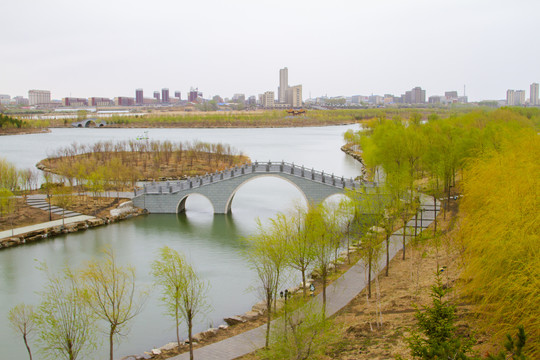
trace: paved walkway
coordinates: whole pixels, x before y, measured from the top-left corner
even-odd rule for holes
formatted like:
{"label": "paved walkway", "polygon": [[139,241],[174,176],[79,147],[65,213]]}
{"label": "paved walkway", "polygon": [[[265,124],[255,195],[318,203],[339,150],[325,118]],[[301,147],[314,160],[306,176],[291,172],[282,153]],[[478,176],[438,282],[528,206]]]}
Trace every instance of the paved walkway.
{"label": "paved walkway", "polygon": [[[53,227],[57,226],[61,226],[63,223],[62,219],[58,220],[26,226],[13,229],[13,235],[11,230],[0,231],[0,240],[14,236],[34,231]],[[66,224],[89,220],[95,217],[84,215],[78,215],[80,216],[75,216],[64,220]]]}
{"label": "paved walkway", "polygon": [[31,195],[27,196],[26,203],[30,206],[47,212],[51,211],[50,212],[56,215],[62,216],[66,219],[72,217],[79,216],[82,214],[72,211],[63,209],[57,206],[50,205],[47,199],[46,195],[40,195]]}
{"label": "paved walkway", "polygon": [[[231,360],[255,351],[263,347],[265,343],[265,338],[266,324],[262,326],[219,342],[202,347],[194,351],[194,358],[208,360]],[[346,305],[366,287],[367,283],[367,277],[366,270],[362,261],[359,261],[338,279],[327,287],[327,305],[326,312],[327,316],[332,316]],[[425,195],[421,195],[421,209],[418,214],[418,232],[427,227],[433,222],[435,213],[433,199]],[[389,249],[390,255],[392,259],[402,247],[402,229],[400,229],[392,235]],[[189,359],[189,352],[172,357],[170,360],[182,360]],[[414,232],[415,223],[414,218],[407,223],[407,233]],[[378,268],[382,270],[385,265],[385,253],[379,261]],[[322,304],[322,292],[311,301],[317,301]],[[437,204],[437,214],[440,208]],[[419,222],[421,216],[423,221]]]}

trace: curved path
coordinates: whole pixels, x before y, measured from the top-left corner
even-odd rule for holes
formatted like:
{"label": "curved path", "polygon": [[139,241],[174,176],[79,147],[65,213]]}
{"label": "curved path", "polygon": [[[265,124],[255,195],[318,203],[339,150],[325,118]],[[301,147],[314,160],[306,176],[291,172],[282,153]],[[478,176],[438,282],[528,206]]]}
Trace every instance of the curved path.
{"label": "curved path", "polygon": [[[264,347],[266,324],[262,326],[221,341],[194,350],[194,358],[208,360],[231,360],[250,353]],[[332,316],[346,305],[367,286],[367,276],[364,264],[360,260],[339,278],[327,287],[327,305],[326,312],[327,316]],[[433,221],[440,208],[438,203],[435,208],[432,198],[420,193],[421,206],[418,214],[417,227],[418,232],[428,227]],[[390,258],[394,257],[402,247],[402,240],[403,228],[395,232],[391,237],[390,248]],[[173,360],[184,360],[189,359],[189,352],[169,358]],[[407,224],[408,233],[414,233],[415,221],[413,217]],[[385,254],[378,261],[379,269],[385,268]],[[322,302],[322,294],[318,294],[312,301]]]}

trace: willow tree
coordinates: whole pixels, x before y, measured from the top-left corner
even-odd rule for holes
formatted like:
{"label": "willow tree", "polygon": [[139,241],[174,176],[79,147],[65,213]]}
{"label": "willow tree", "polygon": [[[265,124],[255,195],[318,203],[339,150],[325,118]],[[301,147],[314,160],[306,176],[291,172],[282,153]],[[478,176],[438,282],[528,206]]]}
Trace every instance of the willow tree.
{"label": "willow tree", "polygon": [[5,158],[0,157],[0,188],[5,188],[11,191],[17,189],[19,181],[19,173],[17,170],[16,166],[4,159]]}
{"label": "willow tree", "polygon": [[41,294],[41,301],[37,314],[37,324],[39,332],[41,347],[46,357],[52,359],[61,359],[73,360],[87,356],[95,347],[94,318],[88,305],[84,300],[84,292],[77,274],[73,273],[69,268],[65,268],[60,275],[51,274],[44,264],[41,269],[47,273],[47,280],[45,289]]}
{"label": "willow tree", "polygon": [[72,187],[67,187],[62,183],[57,186],[53,188],[54,202],[56,205],[62,208],[62,225],[65,225],[65,212],[66,208],[73,204]]}
{"label": "willow tree", "polygon": [[306,273],[314,261],[315,257],[315,240],[309,230],[306,226],[305,222],[306,210],[299,208],[297,208],[296,212],[289,217],[287,221],[283,223],[286,227],[285,233],[290,234],[287,243],[287,249],[289,266],[296,270],[300,271],[302,279],[303,298],[307,297],[306,280]]}
{"label": "willow tree", "polygon": [[371,298],[371,284],[372,274],[375,269],[375,264],[378,263],[382,243],[378,235],[378,227],[384,219],[386,207],[388,203],[388,194],[383,194],[380,187],[369,190],[365,188],[347,191],[347,196],[351,199],[350,204],[352,210],[355,226],[361,238],[360,247],[360,258],[364,261],[368,278],[368,297]]}
{"label": "willow tree", "polygon": [[206,300],[208,287],[206,282],[200,280],[192,267],[181,254],[175,250],[165,246],[159,250],[159,257],[152,264],[152,273],[156,280],[156,283],[162,287],[162,300],[166,307],[168,314],[174,317],[178,345],[180,345],[179,327],[182,319],[186,322],[188,330],[188,336],[190,347],[190,359],[193,359],[193,323],[196,316],[205,312],[208,308]]}
{"label": "willow tree", "polygon": [[336,233],[336,223],[326,221],[326,212],[329,210],[324,208],[322,204],[317,205],[319,206],[310,206],[306,214],[305,223],[310,236],[314,239],[315,260],[314,264],[315,268],[320,274],[322,282],[322,298],[323,302],[322,307],[322,313],[323,317],[326,317],[326,310],[327,296],[326,289],[330,267],[331,266],[335,247],[335,240],[332,235]]}
{"label": "willow tree", "polygon": [[269,345],[271,324],[272,304],[276,297],[277,292],[283,282],[283,272],[287,266],[287,243],[284,237],[280,235],[275,222],[270,226],[264,228],[259,221],[257,233],[247,239],[248,245],[245,255],[252,269],[255,270],[259,283],[259,289],[266,304],[267,316],[267,324],[265,342],[265,346],[267,349]]}
{"label": "willow tree", "polygon": [[109,353],[109,359],[114,360],[114,346],[115,338],[125,334],[127,330],[127,326],[134,317],[139,314],[146,299],[146,292],[136,289],[135,278],[135,269],[130,266],[120,266],[112,249],[106,248],[104,251],[104,259],[100,261],[94,260],[88,263],[86,267],[82,272],[85,290],[85,299],[95,315],[99,318],[107,323],[108,327]]}
{"label": "willow tree", "polygon": [[9,189],[5,188],[0,188],[0,217],[5,217],[11,220],[12,236],[13,234],[13,214],[15,211],[16,203],[16,199],[13,193]]}
{"label": "willow tree", "polygon": [[[540,339],[540,273],[540,254],[538,245],[540,241],[540,164],[540,139],[534,130],[504,146],[500,151],[492,153],[490,157],[479,159],[473,162],[464,176],[464,195],[461,206],[465,216],[460,228],[462,245],[465,250],[464,257],[466,285],[466,290],[478,304],[483,326],[493,331],[496,337],[502,338],[507,333],[513,331],[516,324],[522,324],[532,339]],[[540,342],[534,340],[527,351],[529,356],[537,359],[540,355]]]}
{"label": "willow tree", "polygon": [[32,354],[31,349],[29,344],[29,340],[34,334],[36,327],[36,314],[34,306],[21,303],[9,310],[8,319],[12,328],[23,337],[23,340],[29,356],[29,359],[32,360]]}

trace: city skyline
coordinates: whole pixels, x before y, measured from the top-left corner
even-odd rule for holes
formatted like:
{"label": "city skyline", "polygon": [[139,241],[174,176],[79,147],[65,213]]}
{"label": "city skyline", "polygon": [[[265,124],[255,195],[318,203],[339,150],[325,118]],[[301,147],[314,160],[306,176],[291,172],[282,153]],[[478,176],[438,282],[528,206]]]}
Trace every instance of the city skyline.
{"label": "city skyline", "polygon": [[[442,95],[446,90],[457,90],[461,96],[465,84],[469,101],[505,99],[506,89],[526,89],[540,78],[540,49],[535,46],[540,30],[535,14],[540,13],[540,2],[521,0],[509,3],[501,1],[452,2],[415,0],[406,2],[391,0],[375,2],[356,2],[338,1],[331,6],[321,1],[224,2],[212,0],[201,3],[181,3],[166,0],[150,7],[140,0],[111,2],[96,0],[93,6],[75,0],[68,8],[61,0],[3,3],[4,20],[0,24],[4,57],[0,63],[0,94],[26,95],[29,89],[50,89],[52,98],[134,96],[136,88],[144,88],[146,93],[166,87],[186,93],[190,87],[199,87],[210,98],[214,95],[229,97],[236,93],[261,94],[270,89],[278,94],[275,71],[286,66],[290,71],[289,84],[303,84],[303,97],[367,95],[388,93],[398,95],[419,85],[430,94]],[[262,37],[260,33],[272,33],[270,37]],[[519,36],[508,29],[519,29]]]}

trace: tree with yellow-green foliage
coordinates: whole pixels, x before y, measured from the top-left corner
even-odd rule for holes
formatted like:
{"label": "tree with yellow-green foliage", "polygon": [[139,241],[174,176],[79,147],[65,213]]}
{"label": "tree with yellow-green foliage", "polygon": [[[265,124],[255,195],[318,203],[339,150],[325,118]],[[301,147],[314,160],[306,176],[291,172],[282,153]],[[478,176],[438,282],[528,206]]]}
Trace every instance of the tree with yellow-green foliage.
{"label": "tree with yellow-green foliage", "polygon": [[130,266],[123,266],[118,264],[118,261],[114,253],[109,247],[104,250],[104,259],[100,261],[93,260],[83,269],[81,274],[83,282],[84,292],[84,299],[90,307],[94,315],[106,324],[109,343],[109,359],[114,360],[114,343],[121,336],[125,336],[130,322],[135,316],[139,314],[146,299],[147,293],[136,287],[135,278],[135,269]]}
{"label": "tree with yellow-green foliage", "polygon": [[478,311],[482,317],[484,326],[495,333],[496,338],[502,338],[505,333],[513,332],[516,325],[523,325],[531,339],[528,354],[534,358],[540,356],[540,170],[540,138],[534,131],[507,142],[502,142],[487,156],[474,161],[464,176],[464,196],[461,207],[464,217],[461,227],[461,239],[464,250],[464,262],[467,294],[471,296],[479,306]]}

